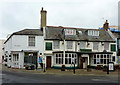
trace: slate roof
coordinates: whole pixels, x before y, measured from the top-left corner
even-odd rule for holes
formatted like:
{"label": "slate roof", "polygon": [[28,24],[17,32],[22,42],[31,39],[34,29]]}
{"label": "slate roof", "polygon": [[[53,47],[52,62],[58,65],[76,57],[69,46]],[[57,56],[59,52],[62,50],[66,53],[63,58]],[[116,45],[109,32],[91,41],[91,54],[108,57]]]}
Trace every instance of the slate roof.
{"label": "slate roof", "polygon": [[[61,27],[49,26],[47,26],[46,31],[46,38],[44,39],[49,40],[63,40],[64,38],[63,33],[62,35],[62,30],[65,29],[71,29],[76,30],[76,35],[67,35],[65,36],[65,40],[77,40],[80,41],[78,40],[83,41],[102,41],[111,42],[115,41],[109,34],[108,32],[103,30],[104,29],[87,29],[83,28],[85,29],[81,28],[78,28],[64,27],[59,26]],[[87,31],[89,30],[98,30],[99,32],[99,36],[88,36]],[[82,31],[82,34],[78,34],[80,33],[77,31]]]}
{"label": "slate roof", "polygon": [[39,29],[26,29],[16,32],[14,32],[13,35],[38,35],[42,36],[43,34],[41,30]]}
{"label": "slate roof", "polygon": [[43,32],[39,29],[25,29],[17,32],[15,32],[11,35],[10,36],[4,43],[4,44],[14,35],[30,35],[43,36]]}

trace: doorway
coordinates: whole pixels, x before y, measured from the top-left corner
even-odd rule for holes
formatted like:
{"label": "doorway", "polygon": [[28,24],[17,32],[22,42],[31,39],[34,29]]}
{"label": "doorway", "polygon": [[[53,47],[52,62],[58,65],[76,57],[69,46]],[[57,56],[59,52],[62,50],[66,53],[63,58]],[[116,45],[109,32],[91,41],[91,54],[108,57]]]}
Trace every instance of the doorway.
{"label": "doorway", "polygon": [[88,58],[87,57],[83,57],[83,69],[86,69],[88,64]]}
{"label": "doorway", "polygon": [[46,66],[47,68],[51,68],[51,56],[47,56],[46,59],[47,57],[46,62],[47,65]]}

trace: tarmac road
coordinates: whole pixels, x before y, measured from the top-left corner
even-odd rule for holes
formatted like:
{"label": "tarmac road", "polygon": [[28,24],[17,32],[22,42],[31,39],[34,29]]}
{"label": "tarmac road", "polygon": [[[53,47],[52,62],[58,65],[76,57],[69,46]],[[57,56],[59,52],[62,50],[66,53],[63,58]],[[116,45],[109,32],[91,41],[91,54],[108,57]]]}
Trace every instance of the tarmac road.
{"label": "tarmac road", "polygon": [[1,75],[2,75],[2,83],[118,83],[118,76],[103,76],[87,75],[71,75],[55,74],[46,74],[32,73],[28,73],[30,72],[26,73],[22,72],[3,71]]}

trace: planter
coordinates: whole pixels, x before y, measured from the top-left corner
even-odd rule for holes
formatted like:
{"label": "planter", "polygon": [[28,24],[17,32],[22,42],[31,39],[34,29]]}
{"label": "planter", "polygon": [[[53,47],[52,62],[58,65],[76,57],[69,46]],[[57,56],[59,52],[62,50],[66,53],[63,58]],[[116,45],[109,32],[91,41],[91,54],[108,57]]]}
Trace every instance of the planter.
{"label": "planter", "polygon": [[91,69],[89,68],[87,68],[87,72],[91,72]]}

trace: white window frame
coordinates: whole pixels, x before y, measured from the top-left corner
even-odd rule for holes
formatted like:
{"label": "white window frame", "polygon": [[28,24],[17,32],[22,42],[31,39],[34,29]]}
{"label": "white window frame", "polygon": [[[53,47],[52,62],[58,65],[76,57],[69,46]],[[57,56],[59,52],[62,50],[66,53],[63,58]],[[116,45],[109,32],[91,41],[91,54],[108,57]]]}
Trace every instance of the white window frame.
{"label": "white window frame", "polygon": [[86,42],[80,42],[80,49],[86,49]]}
{"label": "white window frame", "polygon": [[[112,55],[111,54],[94,54],[93,57],[91,60],[93,59],[93,63],[92,64],[94,64],[94,65],[107,65],[108,62],[107,62],[108,59],[110,63],[112,61]],[[100,63],[99,64],[97,64],[97,60],[96,59],[100,59]],[[103,59],[103,64],[101,63],[101,59]],[[96,60],[96,64],[94,63],[94,59]],[[104,63],[104,59],[106,61],[106,64]],[[94,55],[96,55],[96,58],[94,58]],[[99,58],[97,58],[97,55],[99,55]],[[101,58],[101,55],[103,55],[103,58]],[[109,55],[109,58],[107,57],[107,55]],[[104,56],[106,56],[106,58]]]}
{"label": "white window frame", "polygon": [[[31,46],[35,47],[35,38],[36,40],[35,36],[28,36],[28,46]],[[32,39],[33,39],[33,40],[32,41]]]}
{"label": "white window frame", "polygon": [[60,49],[60,41],[55,41],[53,42],[54,48],[55,49]]}
{"label": "white window frame", "polygon": [[[99,42],[93,42],[93,50],[97,50],[98,52],[99,48]],[[96,49],[96,47],[97,47],[97,48]]]}
{"label": "white window frame", "polygon": [[67,49],[73,49],[73,41],[67,41]]}

